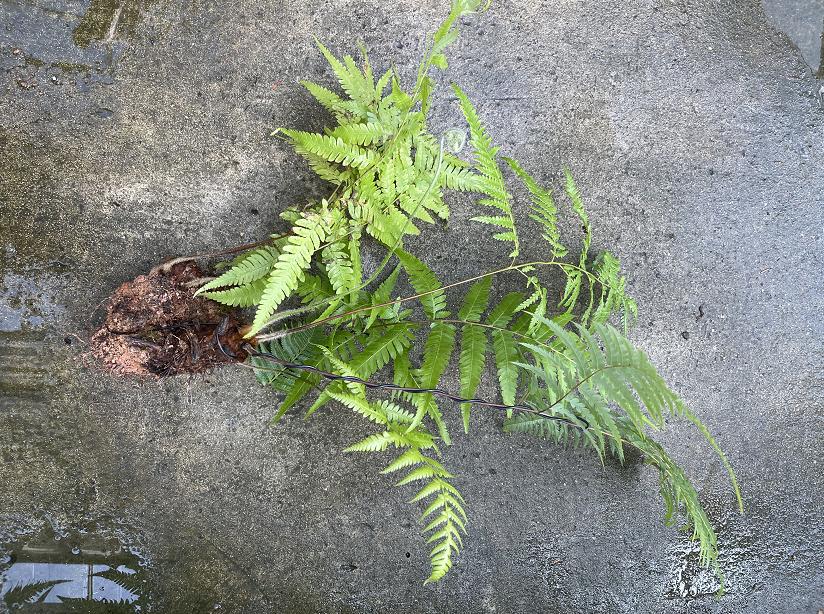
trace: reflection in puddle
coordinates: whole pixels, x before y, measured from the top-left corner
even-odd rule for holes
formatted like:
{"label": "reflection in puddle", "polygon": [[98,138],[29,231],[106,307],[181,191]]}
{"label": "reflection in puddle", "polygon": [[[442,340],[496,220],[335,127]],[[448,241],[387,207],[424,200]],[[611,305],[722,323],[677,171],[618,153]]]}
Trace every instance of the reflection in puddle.
{"label": "reflection in puddle", "polygon": [[126,612],[130,613],[141,612],[147,604],[143,574],[143,570],[147,563],[138,551],[113,534],[104,532],[93,533],[84,529],[73,532],[55,531],[50,525],[36,535],[23,542],[9,544],[0,550],[0,603],[13,610],[24,612]]}
{"label": "reflection in puddle", "polygon": [[29,602],[44,603],[62,603],[81,600],[104,601],[130,604],[138,600],[139,594],[131,591],[128,587],[137,571],[122,565],[115,569],[105,565],[84,564],[18,563],[12,565],[6,573],[4,586],[0,594],[7,606],[19,606]]}

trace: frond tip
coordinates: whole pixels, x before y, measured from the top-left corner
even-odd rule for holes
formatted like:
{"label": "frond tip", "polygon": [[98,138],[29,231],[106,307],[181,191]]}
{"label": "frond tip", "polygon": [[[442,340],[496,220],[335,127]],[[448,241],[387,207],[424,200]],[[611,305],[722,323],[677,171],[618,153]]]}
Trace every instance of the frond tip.
{"label": "frond tip", "polygon": [[383,475],[405,470],[405,476],[396,482],[396,486],[404,486],[414,483],[423,483],[409,503],[427,502],[427,506],[421,515],[422,533],[427,536],[427,543],[433,544],[430,554],[431,572],[425,583],[435,582],[443,578],[452,566],[454,557],[462,548],[462,535],[466,534],[467,515],[463,508],[464,500],[460,493],[450,482],[452,476],[439,461],[423,452],[427,449],[434,448],[434,440],[423,425],[418,424],[410,430],[400,425],[412,417],[393,403],[372,403],[350,394],[335,394],[334,398],[371,421],[384,426],[384,430],[370,435],[347,448],[347,452],[382,452],[392,447],[399,448],[403,450],[383,471]]}

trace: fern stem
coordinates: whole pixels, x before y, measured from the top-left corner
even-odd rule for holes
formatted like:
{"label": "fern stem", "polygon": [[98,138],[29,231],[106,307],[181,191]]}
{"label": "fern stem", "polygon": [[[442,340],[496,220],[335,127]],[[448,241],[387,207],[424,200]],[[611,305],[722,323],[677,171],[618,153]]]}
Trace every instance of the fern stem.
{"label": "fern stem", "polygon": [[240,245],[222,250],[187,256],[173,258],[154,267],[150,270],[150,274],[161,272],[167,272],[173,265],[183,262],[220,256],[233,254],[263,246],[287,237],[291,234],[289,232],[260,241]]}
{"label": "fern stem", "polygon": [[391,306],[416,299],[449,289],[457,287],[496,275],[512,271],[519,271],[523,268],[543,266],[560,266],[580,271],[587,276],[590,281],[595,278],[585,269],[571,264],[558,261],[533,261],[509,266],[475,276],[431,290],[396,299],[375,305],[364,306],[338,314],[334,314],[330,316],[286,330],[282,330],[256,337],[259,342],[269,341],[285,337],[291,334],[316,327],[338,319],[345,318],[366,311]]}
{"label": "fern stem", "polygon": [[[262,358],[289,369],[314,373],[328,380],[360,384],[367,388],[375,390],[385,390],[415,394],[430,394],[448,399],[456,403],[477,405],[502,410],[513,410],[537,415],[545,419],[564,423],[583,430],[591,428],[590,424],[582,418],[578,418],[582,424],[564,417],[547,414],[542,410],[526,405],[511,405],[489,401],[478,398],[464,398],[437,387],[424,388],[400,386],[393,383],[377,382],[367,380],[354,376],[347,376],[329,372],[310,365],[289,362],[281,359],[269,352],[261,351],[248,343],[243,346],[244,351],[251,357]],[[221,352],[230,356],[221,343],[218,331],[215,331],[215,338],[217,345]]]}

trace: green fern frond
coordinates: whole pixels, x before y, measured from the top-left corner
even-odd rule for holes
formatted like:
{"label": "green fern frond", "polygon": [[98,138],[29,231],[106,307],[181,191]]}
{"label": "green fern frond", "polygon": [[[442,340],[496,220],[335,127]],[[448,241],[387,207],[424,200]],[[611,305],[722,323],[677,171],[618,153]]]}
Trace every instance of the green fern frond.
{"label": "green fern frond", "polygon": [[267,279],[267,283],[260,300],[252,326],[246,337],[251,337],[263,328],[277,308],[297,287],[302,280],[314,254],[320,247],[334,223],[331,217],[315,214],[311,214],[297,221],[272,270]]}
{"label": "green fern frond", "polygon": [[420,376],[422,387],[427,388],[437,387],[441,377],[446,369],[454,347],[455,337],[455,329],[453,325],[445,322],[435,322],[431,326],[424,348],[422,364],[420,371]]}
{"label": "green fern frond", "polygon": [[[356,367],[340,358],[331,350],[323,345],[318,347],[323,353],[330,364],[330,368],[338,375],[356,378],[361,376]],[[352,381],[345,381],[342,385],[349,389],[351,393],[365,399],[365,388],[363,384]],[[340,386],[340,382],[335,382],[329,386],[327,390],[323,394],[328,394],[328,390]]]}
{"label": "green fern frond", "polygon": [[[402,393],[401,396],[414,405],[416,410],[406,432],[412,432],[420,427],[427,416],[434,422],[438,430],[439,435],[446,445],[451,445],[451,439],[439,408],[432,394],[416,394]],[[404,353],[395,358],[393,380],[396,385],[404,387],[423,388],[423,380],[419,369],[412,369],[408,354]]]}
{"label": "green fern frond", "polygon": [[518,371],[513,362],[518,359],[518,348],[510,331],[504,330],[515,314],[518,306],[523,302],[524,295],[519,292],[513,292],[505,296],[492,310],[487,317],[487,324],[495,328],[492,332],[492,343],[501,395],[504,403],[510,405],[514,404],[517,392],[518,376]]}
{"label": "green fern frond", "polygon": [[[477,390],[485,364],[486,344],[486,334],[484,329],[471,323],[479,322],[488,305],[489,293],[492,277],[485,277],[474,284],[467,293],[458,315],[459,319],[470,323],[462,325],[459,359],[459,375],[461,396],[465,398],[472,398]],[[461,403],[461,410],[465,432],[468,432],[471,406],[467,403]]]}
{"label": "green fern frond", "polygon": [[364,146],[382,143],[390,134],[382,123],[372,122],[341,125],[330,131],[328,136],[338,138],[349,144],[353,145]]}
{"label": "green fern frond", "polygon": [[242,286],[237,286],[223,290],[211,291],[204,292],[203,296],[224,305],[235,307],[251,307],[257,305],[260,301],[267,283],[267,279],[263,278]]}
{"label": "green fern frond", "polygon": [[343,405],[358,413],[372,422],[382,425],[388,425],[388,418],[381,408],[377,405],[366,400],[365,398],[348,393],[327,392],[329,396]]}
{"label": "green fern frond", "polygon": [[341,169],[341,167],[328,161],[324,158],[306,151],[302,151],[301,154],[307,161],[310,167],[320,178],[337,186],[351,181],[353,176],[350,169]]}
{"label": "green fern frond", "polygon": [[[415,373],[409,373],[411,382],[406,384],[421,388],[436,388],[448,364],[455,344],[455,329],[453,325],[442,322],[435,322],[431,327],[429,334],[425,343],[421,368]],[[451,444],[451,439],[437,404],[431,393],[413,395],[412,401],[416,406],[418,410],[412,423],[409,428],[410,432],[421,423],[424,416],[428,415],[435,423],[442,438],[447,445]]]}
{"label": "green fern frond", "polygon": [[[587,264],[591,239],[591,226],[579,191],[570,172],[565,169],[565,182],[564,189],[573,211],[580,220],[583,234],[582,247],[579,257],[577,267],[570,266],[561,268],[566,273],[567,279],[559,306],[571,314],[577,304],[588,269]],[[593,306],[591,297],[581,321],[586,321]]]}
{"label": "green fern frond", "polygon": [[645,463],[655,467],[659,473],[659,491],[665,503],[666,512],[665,521],[668,526],[675,526],[679,512],[689,520],[693,539],[699,542],[699,564],[708,567],[716,561],[718,554],[716,534],[700,502],[697,492],[682,468],[671,459],[662,446],[648,437],[638,437],[631,434],[627,438],[628,442],[644,454]]}
{"label": "green fern frond", "polygon": [[583,200],[571,173],[567,168],[564,172],[565,176],[565,192],[569,199],[571,207],[581,222],[584,235],[584,256],[588,251],[591,239],[591,228],[587,212],[583,204]]}
{"label": "green fern frond", "polygon": [[234,266],[221,275],[201,286],[196,292],[195,296],[208,291],[231,286],[242,286],[247,285],[268,275],[274,266],[280,253],[274,246],[265,246],[246,253]]}
{"label": "green fern frond", "polygon": [[[518,348],[511,331],[495,329],[491,334],[500,390],[503,402],[508,405],[515,405],[519,373],[515,364],[519,358]],[[511,410],[507,410],[507,416],[511,415]]]}
{"label": "green fern frond", "polygon": [[510,167],[522,181],[527,188],[531,196],[533,213],[529,216],[543,227],[542,237],[550,243],[553,259],[559,259],[567,255],[567,248],[561,243],[559,230],[557,226],[557,209],[550,191],[541,187],[530,174],[525,171],[514,159],[506,157],[504,159]]}
{"label": "green fern frond", "polygon": [[371,296],[371,304],[374,308],[369,312],[365,326],[366,329],[370,328],[378,318],[385,314],[394,312],[392,306],[378,307],[378,305],[382,305],[390,301],[392,293],[397,283],[401,267],[397,266],[384,281],[380,283]]}
{"label": "green fern frond", "polygon": [[[487,343],[486,334],[484,329],[473,324],[464,324],[461,329],[461,336],[459,362],[460,394],[465,398],[473,398],[480,382],[485,365],[486,343]],[[461,403],[461,408],[464,430],[468,434],[471,408],[470,403]]]}
{"label": "green fern frond", "polygon": [[411,346],[413,332],[409,324],[400,324],[387,327],[382,334],[374,333],[370,336],[370,340],[350,364],[359,377],[364,378],[371,376],[397,357]]}
{"label": "green fern frond", "polygon": [[350,117],[359,117],[362,113],[362,107],[350,100],[345,100],[333,92],[324,87],[309,81],[301,81],[301,83],[322,106],[335,115],[339,122],[349,121]]}
{"label": "green fern frond", "polygon": [[[602,252],[594,263],[593,272],[600,288],[600,294],[599,299],[593,310],[586,312],[592,324],[605,324],[613,314],[620,313],[623,326],[625,332],[637,316],[637,306],[635,302],[626,292],[626,279],[621,273],[621,262],[609,252]],[[582,319],[583,323],[587,323],[587,319]]]}
{"label": "green fern frond", "polygon": [[487,317],[487,324],[496,327],[503,328],[507,326],[515,314],[519,305],[523,302],[524,294],[520,292],[513,292],[504,296],[492,310]]}
{"label": "green fern frond", "polygon": [[450,13],[447,17],[441,24],[433,37],[433,44],[431,54],[435,59],[433,63],[440,68],[445,69],[445,57],[442,57],[443,51],[459,37],[459,30],[456,24],[459,18],[478,10],[481,5],[482,0],[452,0]]}
{"label": "green fern frond", "polygon": [[[574,417],[590,426],[583,431],[599,432],[610,439],[610,448],[623,459],[623,443],[629,443],[649,455],[648,460],[658,468],[662,477],[662,494],[667,505],[667,518],[669,522],[674,510],[681,506],[701,543],[702,559],[706,561],[714,560],[716,554],[715,535],[698,501],[693,488],[680,469],[646,433],[648,429],[656,430],[663,427],[665,416],[685,416],[697,426],[724,464],[740,504],[740,493],[736,479],[726,458],[708,432],[655,370],[643,351],[636,348],[612,326],[599,324],[594,327],[594,335],[581,325],[577,334],[563,329],[548,319],[543,324],[552,330],[563,351],[562,357],[544,345],[525,343],[521,346],[531,352],[538,368],[520,362],[518,367],[530,370],[543,380],[546,387],[540,397],[531,399],[533,405],[548,413]],[[578,429],[559,434],[557,425],[537,425],[542,419],[538,416],[507,421],[507,430],[546,434],[557,440]],[[603,437],[596,438],[590,433],[589,443],[602,454],[606,451]]]}
{"label": "green fern frond", "polygon": [[[298,331],[269,342],[261,342],[258,347],[259,351],[272,354],[280,360],[293,363],[297,363],[309,361],[320,354],[316,345],[322,341],[322,334],[316,329],[307,329],[309,330]],[[271,386],[280,392],[286,392],[294,385],[296,378],[295,373],[285,367],[273,365],[268,361],[262,358],[253,357],[249,360],[255,369],[254,374],[260,383]]]}
{"label": "green fern frond", "polygon": [[282,129],[281,133],[290,138],[296,152],[302,155],[310,154],[307,158],[319,157],[329,162],[337,163],[347,167],[352,167],[362,169],[373,166],[377,159],[377,155],[373,150],[348,143],[339,137],[286,129]]}
{"label": "green fern frond", "polygon": [[344,449],[344,452],[378,452],[386,450],[394,441],[389,431],[373,434],[355,443]]}
{"label": "green fern frond", "polygon": [[374,101],[375,97],[374,84],[370,85],[367,80],[355,64],[350,56],[344,56],[344,63],[340,62],[321,42],[316,39],[316,44],[329,63],[338,79],[342,88],[351,99],[363,105],[365,110]]}
{"label": "green fern frond", "polygon": [[326,276],[308,274],[308,272],[301,283],[296,290],[297,294],[301,297],[302,304],[310,304],[324,301],[334,296],[334,291]]}
{"label": "green fern frond", "polygon": [[503,228],[507,231],[493,236],[498,240],[510,242],[514,245],[510,258],[516,258],[520,252],[519,240],[515,227],[515,221],[511,206],[511,197],[507,190],[501,171],[496,159],[499,148],[494,146],[478,116],[477,112],[467,96],[458,86],[453,84],[453,89],[458,98],[462,112],[470,128],[470,140],[475,154],[475,167],[480,174],[475,189],[487,196],[478,203],[501,211],[506,215],[494,217],[482,216],[474,219],[483,223],[492,224]]}
{"label": "green fern frond", "polygon": [[343,240],[328,243],[321,251],[321,259],[325,267],[328,278],[335,293],[339,295],[346,295],[360,284],[360,280],[356,275],[355,269],[348,246]]}
{"label": "green fern frond", "polygon": [[349,201],[347,208],[349,214],[352,219],[365,225],[366,232],[388,247],[394,247],[403,234],[419,234],[419,230],[412,224],[406,216],[391,205],[384,205],[383,210],[374,204],[359,199]]}
{"label": "green fern frond", "polygon": [[458,314],[458,319],[473,322],[479,322],[482,315],[486,310],[488,303],[490,289],[492,280],[492,276],[487,276],[474,283],[467,293]]}
{"label": "green fern frond", "polygon": [[419,300],[428,319],[434,320],[448,317],[449,313],[446,308],[446,297],[439,281],[432,270],[416,257],[398,248],[396,254],[408,276],[411,284],[417,293],[424,294]]}
{"label": "green fern frond", "polygon": [[[688,476],[648,434],[664,427],[668,416],[685,417],[703,434],[727,470],[740,503],[739,489],[727,459],[704,425],[665,384],[643,353],[606,323],[621,315],[625,328],[637,312],[618,259],[607,251],[592,259],[590,222],[572,175],[565,170],[564,194],[584,233],[580,253],[570,260],[558,228],[558,208],[552,194],[511,158],[502,158],[530,193],[530,215],[551,247],[552,262],[516,263],[521,246],[512,203],[498,159],[499,151],[466,94],[456,85],[454,90],[469,128],[472,164],[459,159],[453,134],[435,137],[426,125],[436,83],[431,68],[447,68],[446,49],[457,37],[460,17],[481,8],[482,0],[452,0],[450,14],[426,45],[413,91],[404,91],[394,68],[376,77],[363,46],[360,66],[350,55],[339,58],[318,42],[344,92],[339,93],[307,81],[303,86],[338,122],[319,133],[279,130],[319,177],[335,185],[330,200],[289,207],[281,216],[294,226],[289,235],[237,258],[223,274],[201,287],[196,294],[233,306],[258,306],[247,338],[280,321],[296,328],[258,337],[260,350],[282,361],[318,370],[286,369],[258,355],[250,359],[257,379],[284,394],[276,420],[315,389],[320,390],[306,412],[307,417],[333,400],[374,424],[380,430],[346,448],[353,452],[397,451],[382,473],[399,473],[396,486],[418,485],[411,502],[423,502],[422,531],[432,545],[430,583],[441,579],[449,570],[466,534],[464,501],[440,459],[440,448],[452,444],[436,395],[407,390],[438,388],[458,344],[459,395],[468,399],[476,396],[491,348],[502,403],[539,409],[507,412],[504,431],[538,436],[561,444],[593,449],[602,461],[610,453],[623,461],[624,445],[635,446],[658,471],[668,524],[678,512],[685,514],[701,546],[701,563],[714,562],[718,543]],[[510,244],[512,263],[495,273],[518,272],[526,279],[525,288],[489,305],[492,273],[481,277],[466,293],[455,320],[451,320],[444,287],[430,267],[403,249],[406,236],[420,234],[425,225],[449,218],[448,189],[477,193],[479,209],[472,220],[492,227],[492,238]],[[558,264],[567,278],[555,314],[549,310],[548,291],[539,278],[538,268]],[[373,400],[369,380],[384,368],[390,368],[397,388],[389,399]],[[393,299],[401,269],[406,273],[414,295]],[[379,242],[378,265],[360,243],[367,235]],[[416,337],[424,345],[420,363],[409,357]],[[413,320],[412,300],[420,302],[426,321]],[[471,403],[461,404],[464,431],[469,429]],[[400,262],[382,282],[378,281],[394,255]],[[302,305],[283,309],[290,297]],[[342,381],[323,371],[359,381]]]}
{"label": "green fern frond", "polygon": [[404,486],[418,482],[426,482],[409,502],[413,503],[433,498],[421,516],[421,523],[427,522],[421,532],[429,535],[427,542],[436,544],[431,551],[431,573],[428,581],[438,581],[452,565],[453,556],[458,553],[462,544],[461,534],[466,534],[466,513],[463,508],[463,498],[459,492],[449,481],[453,477],[440,462],[424,454],[422,450],[434,447],[434,441],[431,435],[420,427],[411,430],[402,430],[394,426],[381,408],[350,395],[335,395],[336,399],[371,421],[387,426],[384,431],[370,435],[347,448],[347,452],[381,452],[393,447],[402,449],[402,453],[383,469],[382,473],[387,474],[406,470],[405,475],[396,482],[396,486]]}

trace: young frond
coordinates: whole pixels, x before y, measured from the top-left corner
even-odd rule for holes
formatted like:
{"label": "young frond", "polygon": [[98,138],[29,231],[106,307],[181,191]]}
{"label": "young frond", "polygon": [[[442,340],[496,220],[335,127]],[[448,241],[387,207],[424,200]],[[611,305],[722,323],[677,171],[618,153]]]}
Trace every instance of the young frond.
{"label": "young frond", "polygon": [[441,24],[433,36],[432,59],[434,64],[442,69],[446,68],[446,60],[442,52],[459,37],[459,30],[456,24],[460,18],[477,10],[481,6],[482,0],[452,0],[450,13],[447,17]]}

